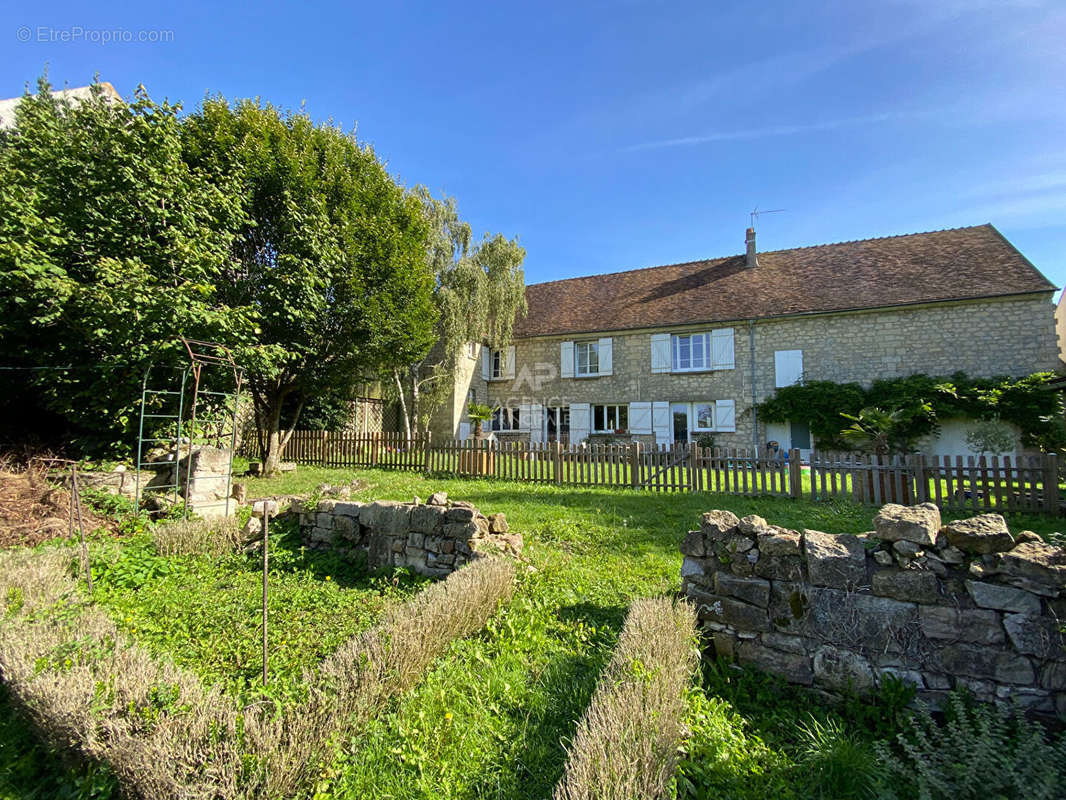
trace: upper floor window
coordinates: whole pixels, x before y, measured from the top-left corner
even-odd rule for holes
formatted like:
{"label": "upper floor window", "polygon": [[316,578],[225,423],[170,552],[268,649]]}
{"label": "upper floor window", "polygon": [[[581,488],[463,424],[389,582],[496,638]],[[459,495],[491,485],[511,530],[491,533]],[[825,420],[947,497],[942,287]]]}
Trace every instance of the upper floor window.
{"label": "upper floor window", "polygon": [[491,422],[491,431],[512,431],[519,430],[520,424],[520,410],[516,407],[499,407],[494,410]]}
{"label": "upper floor window", "polygon": [[673,371],[696,370],[705,370],[711,367],[710,348],[710,335],[705,333],[677,335],[673,336]]}
{"label": "upper floor window", "polygon": [[599,346],[598,341],[583,341],[574,343],[575,365],[575,374],[578,376],[587,376],[599,374]]}
{"label": "upper floor window", "polygon": [[472,359],[475,359],[477,356],[479,346],[477,342],[468,342],[467,349],[467,356]]}
{"label": "upper floor window", "polygon": [[628,428],[628,405],[592,405],[593,432],[606,433],[625,432]]}
{"label": "upper floor window", "polygon": [[497,379],[504,377],[504,373],[505,357],[502,350],[492,350],[490,358],[490,378]]}

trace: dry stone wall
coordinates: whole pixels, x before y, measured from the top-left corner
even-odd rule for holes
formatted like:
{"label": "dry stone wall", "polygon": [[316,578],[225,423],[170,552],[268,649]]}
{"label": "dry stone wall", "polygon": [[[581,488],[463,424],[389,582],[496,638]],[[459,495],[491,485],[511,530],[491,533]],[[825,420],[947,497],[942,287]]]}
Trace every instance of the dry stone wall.
{"label": "dry stone wall", "polygon": [[717,655],[777,674],[792,682],[834,694],[871,692],[890,675],[916,686],[919,698],[938,705],[952,689],[966,687],[983,701],[1011,702],[1035,713],[1066,715],[1066,642],[1062,630],[1066,613],[1066,549],[1046,544],[1032,531],[1012,535],[1001,515],[990,514],[942,525],[939,508],[929,503],[916,506],[885,505],[874,519],[875,530],[861,535],[837,535],[811,530],[797,531],[778,527],[755,515],[739,519],[728,510],[704,513],[699,530],[690,531],[683,542],[682,592],[698,605],[700,621]]}
{"label": "dry stone wall", "polygon": [[494,552],[520,555],[523,544],[521,534],[510,533],[505,516],[501,513],[486,516],[470,503],[462,501],[449,502],[445,493],[435,493],[426,504],[388,501],[359,502],[328,499],[319,501],[313,509],[305,506],[299,517],[302,538],[308,547],[334,550],[350,557],[366,557],[371,567],[407,567],[420,574],[435,577],[444,577],[481,555]]}

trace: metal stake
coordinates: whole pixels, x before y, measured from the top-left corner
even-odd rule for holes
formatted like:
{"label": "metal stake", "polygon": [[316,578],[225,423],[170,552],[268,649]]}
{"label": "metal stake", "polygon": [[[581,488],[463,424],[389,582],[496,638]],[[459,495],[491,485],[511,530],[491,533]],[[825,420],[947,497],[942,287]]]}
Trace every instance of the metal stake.
{"label": "metal stake", "polygon": [[262,553],[262,685],[267,687],[268,679],[268,577],[269,513],[269,509],[264,502]]}
{"label": "metal stake", "polygon": [[78,485],[78,480],[77,463],[72,466],[72,502],[75,507],[78,521],[80,544],[80,556],[87,583],[87,587],[90,593],[93,591],[91,572],[88,556],[87,546],[85,538],[81,512],[80,493]]}

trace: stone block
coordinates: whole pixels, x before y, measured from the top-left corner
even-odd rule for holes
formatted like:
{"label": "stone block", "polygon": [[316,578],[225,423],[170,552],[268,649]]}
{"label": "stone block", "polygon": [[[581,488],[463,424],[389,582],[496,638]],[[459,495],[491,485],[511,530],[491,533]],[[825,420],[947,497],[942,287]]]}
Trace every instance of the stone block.
{"label": "stone block", "polygon": [[1005,614],[1003,625],[1010,642],[1019,653],[1030,655],[1043,659],[1066,660],[1066,641],[1060,629],[1060,623],[1047,617],[1024,614]]}
{"label": "stone block", "polygon": [[681,551],[684,555],[699,558],[703,558],[706,554],[703,536],[700,531],[696,530],[688,532],[683,541],[681,547]]}
{"label": "stone block", "polygon": [[364,504],[360,502],[350,501],[336,502],[333,508],[333,514],[349,517],[354,519],[358,519],[362,508]]}
{"label": "stone block", "polygon": [[1000,617],[996,611],[983,609],[962,610],[946,606],[927,605],[919,608],[919,621],[923,635],[931,639],[955,641],[986,645],[996,645],[1003,644],[1006,638]]}
{"label": "stone block", "polygon": [[762,608],[767,608],[769,602],[770,584],[767,580],[753,577],[751,578],[739,577],[720,571],[715,574],[714,590],[716,594],[732,597]]}
{"label": "stone block", "polygon": [[446,516],[447,522],[452,523],[471,523],[475,518],[475,511],[472,507],[458,506],[447,509]]}
{"label": "stone block", "polygon": [[920,671],[907,669],[896,667],[884,667],[875,671],[878,685],[884,684],[886,676],[890,676],[895,679],[902,682],[913,686],[918,689],[922,689],[926,688],[926,682],[924,677]]}
{"label": "stone block", "polygon": [[940,594],[936,575],[930,571],[911,569],[913,570],[883,570],[874,573],[872,577],[872,590],[874,594],[906,602],[929,604],[940,602],[942,598]]}
{"label": "stone block", "polygon": [[507,533],[509,529],[505,514],[501,513],[494,513],[488,517],[490,533],[497,534]]}
{"label": "stone block", "polygon": [[979,581],[967,580],[965,584],[968,592],[977,607],[1027,614],[1036,615],[1040,613],[1040,600],[1030,593],[1016,588]]}
{"label": "stone block", "polygon": [[359,525],[357,521],[350,516],[338,515],[333,516],[333,529],[340,535],[348,539],[357,539],[359,536]]}
{"label": "stone block", "polygon": [[446,523],[441,530],[441,534],[445,537],[460,540],[468,540],[475,537],[477,533],[477,527],[472,521],[465,523]]}
{"label": "stone block", "polygon": [[705,574],[705,569],[702,561],[689,557],[684,557],[681,569],[681,578],[683,579],[695,576],[701,576]]}
{"label": "stone block", "polygon": [[853,587],[865,582],[866,575],[865,558],[865,550],[858,538],[852,535],[833,535],[806,529],[803,533],[803,540],[807,563],[807,570],[810,583],[816,586],[843,588]]}
{"label": "stone block", "polygon": [[799,532],[778,527],[773,527],[757,534],[757,545],[760,552],[763,556],[799,556],[801,552],[801,536]]}
{"label": "stone block", "polygon": [[363,506],[360,513],[360,522],[375,531],[386,535],[399,534],[406,534],[410,527],[411,506],[392,501],[374,501]]}
{"label": "stone block", "polygon": [[760,516],[756,515],[747,515],[739,520],[738,527],[740,533],[746,537],[755,539],[760,531],[767,530],[770,526],[766,520]]}
{"label": "stone block", "polygon": [[884,597],[842,591],[835,589],[821,588],[811,590],[809,615],[804,624],[804,632],[829,643],[850,648],[863,648],[870,652],[899,652],[905,649],[918,634],[918,609],[917,604]]}
{"label": "stone block", "polygon": [[874,518],[875,533],[877,538],[886,541],[908,540],[924,546],[933,546],[941,526],[940,508],[930,502],[914,506],[904,506],[896,504],[885,504]]}
{"label": "stone block", "polygon": [[770,626],[767,610],[732,598],[709,594],[690,589],[689,596],[699,604],[698,615],[700,620],[714,622],[732,627],[740,631],[755,632],[770,631]]}
{"label": "stone block", "polygon": [[1031,662],[1023,656],[989,647],[958,643],[946,645],[931,655],[931,659],[939,671],[954,675],[1013,684],[1030,685],[1035,681],[1036,676]]}
{"label": "stone block", "polygon": [[766,579],[793,582],[800,582],[805,580],[804,567],[804,559],[799,556],[768,556],[760,551],[759,559],[754,565],[753,570],[755,575]]}
{"label": "stone block", "polygon": [[407,546],[409,551],[412,548],[425,548],[426,537],[423,533],[411,531],[407,537]]}
{"label": "stone block", "polygon": [[1066,689],[1066,662],[1060,661],[1050,661],[1041,665],[1038,677],[1040,687],[1047,690],[1061,691]]}
{"label": "stone block", "polygon": [[446,513],[446,509],[436,505],[421,505],[412,507],[410,514],[410,529],[425,534],[433,534],[439,531],[443,526]]}
{"label": "stone block", "polygon": [[430,496],[427,502],[429,505],[442,507],[447,505],[448,496],[446,492],[433,492]]}
{"label": "stone block", "polygon": [[447,554],[455,553],[456,548],[456,543],[454,539],[450,539],[444,538],[438,539],[434,539],[438,550],[442,553]]}
{"label": "stone block", "polygon": [[821,647],[815,652],[813,660],[814,683],[838,692],[854,692],[862,695],[874,688],[876,682],[874,673],[868,661],[860,654],[827,645]]}
{"label": "stone block", "polygon": [[776,650],[797,654],[806,655],[807,651],[807,641],[804,637],[792,635],[772,631],[762,634],[761,641],[767,646]]}
{"label": "stone block", "polygon": [[809,686],[813,683],[814,675],[809,658],[804,655],[780,651],[757,643],[752,640],[739,643],[737,650],[737,657],[739,662],[777,675],[792,683]]}
{"label": "stone block", "polygon": [[1005,520],[1000,514],[983,514],[972,518],[954,521],[944,526],[943,531],[951,545],[966,553],[979,554],[987,554],[1010,550],[1014,545],[1014,539],[1010,533]]}
{"label": "stone block", "polygon": [[317,543],[328,543],[333,541],[334,535],[332,528],[316,527],[311,528],[310,537],[310,541]]}
{"label": "stone block", "polygon": [[736,654],[737,638],[729,633],[723,632],[715,632],[711,637],[716,658],[729,660],[733,660]]}
{"label": "stone block", "polygon": [[1046,585],[1060,590],[1066,586],[1066,549],[1037,542],[1028,541],[1019,544],[1009,551],[1003,554],[999,562],[999,571],[1004,575],[1016,578],[1023,578],[1033,582]]}
{"label": "stone block", "polygon": [[315,515],[315,526],[323,528],[333,528],[333,515],[328,512],[320,512]]}
{"label": "stone block", "polygon": [[727,537],[736,534],[739,521],[736,515],[729,511],[723,510],[712,510],[703,514],[701,518],[701,530],[705,537],[716,539]]}
{"label": "stone block", "polygon": [[332,499],[323,499],[318,502],[315,508],[316,511],[320,513],[331,513],[338,502]]}

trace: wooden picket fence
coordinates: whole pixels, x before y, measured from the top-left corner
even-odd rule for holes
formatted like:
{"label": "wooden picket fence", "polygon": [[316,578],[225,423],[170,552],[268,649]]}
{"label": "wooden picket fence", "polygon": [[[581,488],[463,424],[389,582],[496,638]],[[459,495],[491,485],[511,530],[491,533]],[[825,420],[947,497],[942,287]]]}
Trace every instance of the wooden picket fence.
{"label": "wooden picket fence", "polygon": [[816,452],[803,464],[798,451],[759,451],[743,448],[701,448],[694,444],[648,446],[637,444],[562,445],[558,443],[435,440],[428,433],[410,438],[398,433],[357,434],[353,432],[295,431],[290,440],[284,456],[295,463],[329,467],[398,469],[466,477],[483,477],[566,486],[627,488],[674,492],[705,492],[753,496],[768,495],[819,500],[846,499],[866,504],[935,502],[943,508],[978,512],[992,510],[1059,514],[1058,465],[1054,455],[1009,457],[877,456],[852,453]]}

